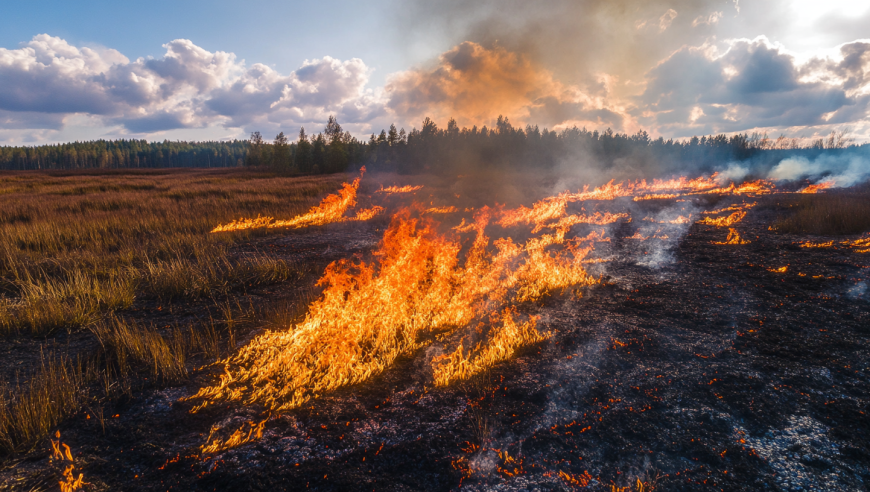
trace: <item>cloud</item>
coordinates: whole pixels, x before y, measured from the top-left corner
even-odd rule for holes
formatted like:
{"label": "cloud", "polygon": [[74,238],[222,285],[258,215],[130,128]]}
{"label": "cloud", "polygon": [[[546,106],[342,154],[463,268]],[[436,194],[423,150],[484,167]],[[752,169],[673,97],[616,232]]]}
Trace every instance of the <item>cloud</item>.
{"label": "cloud", "polygon": [[668,9],[659,19],[659,29],[661,33],[670,27],[673,21],[678,15],[677,11],[672,9]]}
{"label": "cloud", "polygon": [[645,90],[637,100],[638,108],[646,113],[641,123],[657,128],[661,133],[686,134],[726,132],[765,127],[807,127],[846,123],[866,117],[870,96],[852,89],[865,83],[866,65],[866,46],[854,44],[842,46],[843,59],[839,61],[815,59],[801,66],[790,53],[762,37],[754,40],[734,40],[723,54],[708,46],[681,48],[648,72]]}
{"label": "cloud", "polygon": [[[359,59],[340,60],[327,56],[306,61],[297,69],[285,74],[268,65],[241,61],[232,53],[207,50],[183,38],[166,43],[161,57],[130,60],[114,49],[76,47],[59,38],[41,34],[16,49],[0,49],[0,139],[41,138],[48,134],[103,137],[146,136],[167,132],[177,135],[235,134],[251,131],[295,133],[300,125],[315,131],[333,114],[345,128],[359,135],[388,126],[392,121],[407,128],[428,115],[443,125],[452,116],[463,126],[492,125],[496,116],[505,115],[516,125],[529,124],[558,129],[573,126],[633,132],[640,128],[668,137],[777,128],[792,134],[805,130],[820,136],[849,125],[859,141],[870,139],[870,39],[841,44],[824,56],[801,58],[764,38],[689,43],[660,55],[639,45],[699,38],[700,25],[714,26],[722,17],[706,3],[676,0],[667,5],[657,0],[626,13],[607,2],[558,0],[543,14],[523,2],[509,4],[529,17],[493,14],[496,4],[486,0],[479,4],[445,0],[476,20],[466,30],[481,41],[466,40],[453,45],[426,65],[388,75],[385,87],[370,87],[371,68]],[[562,42],[556,43],[565,22],[554,22],[564,15],[577,20]],[[67,125],[77,125],[87,120],[87,132],[66,132]],[[494,38],[499,25],[511,36],[503,43]],[[647,29],[635,29],[632,20],[644,18]],[[613,32],[603,32],[597,22],[615,26]],[[574,36],[588,27],[590,40]],[[545,42],[555,42],[546,55]],[[631,38],[625,44],[612,36]],[[570,63],[572,71],[558,68]]]}
{"label": "cloud", "polygon": [[202,128],[213,126],[236,127],[256,126],[264,130],[286,129],[310,122],[323,123],[329,114],[336,114],[342,123],[361,124],[385,113],[378,93],[366,88],[371,71],[360,59],[341,61],[328,57],[307,61],[296,71],[283,75],[263,64],[246,65],[231,53],[208,51],[185,39],[174,40],[164,45],[163,57],[131,61],[116,50],[74,47],[61,38],[40,34],[17,49],[0,49],[0,129],[61,129],[66,115],[77,114],[100,117],[105,125],[119,125],[129,132],[146,134],[168,130]]}
{"label": "cloud", "polygon": [[717,24],[722,17],[723,17],[723,13],[720,11],[716,11],[706,16],[702,15],[695,18],[692,23],[692,26],[695,27],[703,25],[711,26]]}
{"label": "cloud", "polygon": [[574,86],[564,84],[557,80],[552,73],[531,61],[525,55],[509,51],[499,46],[488,48],[473,42],[464,42],[442,54],[434,67],[411,70],[392,75],[385,88],[390,109],[402,118],[414,120],[429,116],[442,121],[453,116],[461,126],[489,124],[498,115],[504,115],[516,124],[530,123],[553,127],[568,123],[585,122],[596,127],[603,124],[621,128],[623,116]]}

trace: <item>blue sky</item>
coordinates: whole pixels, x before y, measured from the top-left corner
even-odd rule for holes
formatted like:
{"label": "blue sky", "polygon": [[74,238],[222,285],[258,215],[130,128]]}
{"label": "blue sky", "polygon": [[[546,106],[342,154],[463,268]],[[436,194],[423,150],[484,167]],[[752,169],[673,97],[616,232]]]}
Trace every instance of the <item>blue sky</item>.
{"label": "blue sky", "polygon": [[870,2],[853,0],[622,0],[554,0],[544,3],[498,0],[279,2],[182,1],[164,2],[44,1],[8,3],[0,20],[0,144],[33,144],[97,138],[198,139],[244,138],[251,131],[296,133],[301,125],[318,132],[329,114],[335,114],[346,128],[361,137],[394,123],[409,129],[427,115],[443,126],[451,116],[462,125],[489,125],[502,113],[514,122],[558,129],[574,125],[631,132],[643,129],[666,138],[724,132],[757,131],[809,138],[846,128],[860,141],[870,140]]}

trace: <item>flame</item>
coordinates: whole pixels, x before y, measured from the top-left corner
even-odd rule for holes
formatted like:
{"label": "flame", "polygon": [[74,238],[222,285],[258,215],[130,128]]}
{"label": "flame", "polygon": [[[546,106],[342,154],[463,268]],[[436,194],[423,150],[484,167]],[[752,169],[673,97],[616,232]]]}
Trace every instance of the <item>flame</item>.
{"label": "flame", "polygon": [[519,348],[545,340],[550,337],[550,333],[540,334],[535,328],[538,318],[533,317],[527,322],[518,325],[513,318],[513,312],[507,308],[502,315],[502,325],[490,339],[487,345],[482,347],[479,342],[473,350],[465,352],[462,344],[451,354],[438,357],[433,360],[434,378],[436,386],[445,386],[454,381],[467,379],[502,361],[510,359]]}
{"label": "flame", "polygon": [[728,227],[742,220],[748,213],[744,211],[737,211],[728,216],[715,218],[710,217],[706,217],[696,223],[700,224],[709,225],[719,227]]}
{"label": "flame", "polygon": [[360,210],[356,217],[349,218],[344,216],[345,212],[356,204],[357,193],[361,179],[365,172],[365,167],[362,167],[360,176],[351,183],[344,183],[337,194],[331,194],[322,200],[320,204],[310,209],[308,213],[286,220],[276,220],[271,217],[258,217],[254,219],[240,219],[227,224],[218,225],[210,232],[214,233],[259,228],[277,228],[281,227],[296,228],[323,225],[340,222],[363,220],[368,220],[383,211],[383,207],[374,207],[370,209]]}
{"label": "flame", "polygon": [[264,427],[269,418],[257,423],[246,423],[250,427],[246,435],[244,425],[232,434],[228,439],[224,440],[218,438],[211,440],[218,428],[213,426],[208,437],[205,445],[200,448],[203,455],[210,454],[215,454],[220,452],[261,438],[263,433]]}
{"label": "flame", "polygon": [[765,180],[756,180],[758,181],[745,182],[738,186],[732,182],[729,186],[694,192],[693,194],[718,194],[741,195],[756,195],[769,194],[774,192],[775,186],[772,182]]}
{"label": "flame", "polygon": [[[585,263],[607,261],[590,257],[596,242],[610,241],[602,231],[571,239],[568,234],[576,224],[604,225],[631,218],[628,213],[568,214],[568,203],[587,200],[614,200],[625,196],[646,199],[689,193],[758,194],[772,192],[775,187],[765,180],[718,188],[714,175],[709,178],[611,182],[591,190],[587,186],[577,193],[565,192],[513,210],[485,207],[474,210],[471,218],[448,230],[432,215],[459,212],[456,207],[408,207],[395,213],[371,260],[339,260],[328,265],[317,285],[323,287],[322,295],[309,306],[305,319],[297,325],[263,333],[222,362],[224,373],[216,383],[202,388],[187,400],[197,400],[192,412],[225,400],[262,405],[270,414],[290,410],[335,389],[365,381],[389,368],[396,360],[432,343],[444,344],[444,355],[431,360],[432,378],[438,387],[469,377],[514,356],[519,348],[548,339],[551,333],[538,331],[538,317],[517,315],[520,304],[534,302],[551,293],[595,284],[600,281],[585,270]],[[347,213],[355,204],[361,176],[305,214],[282,222],[266,216],[221,226],[214,231],[261,227],[300,227],[352,220],[367,220],[385,211],[376,205],[348,218]],[[216,437],[214,428],[201,451],[215,453],[260,438],[265,421],[237,429],[225,440]],[[725,244],[746,244],[731,226],[743,219],[754,204],[739,204],[707,214],[734,212],[725,217],[706,217],[697,223],[731,228]],[[532,235],[518,241],[509,236],[492,240],[484,233],[492,224],[506,228],[525,226]],[[410,193],[423,187],[392,187],[379,190],[381,194]],[[661,222],[672,224],[691,224],[692,215]],[[628,239],[648,240],[638,231]],[[669,239],[659,230],[649,237]]]}
{"label": "flame", "polygon": [[826,248],[833,247],[835,241],[831,240],[826,242],[812,242],[808,241],[800,244],[800,247],[807,248]]}
{"label": "flame", "polygon": [[443,207],[434,207],[426,209],[423,213],[440,214],[446,214],[455,213],[459,211],[457,207],[451,206],[447,206]]}
{"label": "flame", "polygon": [[729,233],[726,241],[722,242],[714,242],[711,244],[720,245],[739,245],[748,244],[750,241],[742,239],[734,228],[729,228]]}
{"label": "flame", "polygon": [[409,185],[400,187],[396,186],[392,186],[385,188],[382,187],[381,189],[377,190],[377,193],[391,194],[404,193],[410,193],[421,190],[424,187],[422,185],[414,186]]}
{"label": "flame", "polygon": [[[862,253],[870,252],[870,234],[865,235],[867,236],[852,240],[846,240],[839,242],[841,246],[852,249],[857,252]],[[808,241],[800,243],[800,247],[807,248],[833,248],[835,243],[834,239],[826,242],[816,242]]]}
{"label": "flame", "polygon": [[[73,472],[75,468],[74,464],[70,464],[65,467],[62,481],[58,482],[61,492],[74,492],[89,484],[83,480],[83,473],[79,473],[77,477]],[[66,461],[73,462],[74,460],[69,446],[60,441],[60,433],[58,430],[55,435],[58,440],[51,439],[52,453],[51,460]]]}
{"label": "flame", "polygon": [[808,185],[808,186],[798,191],[798,193],[805,194],[815,194],[822,190],[830,188],[835,184],[833,181],[827,181],[825,182]]}
{"label": "flame", "polygon": [[593,478],[588,471],[584,471],[584,474],[574,475],[560,470],[557,475],[564,480],[568,484],[577,486],[581,487],[585,487],[589,485]]}
{"label": "flame", "polygon": [[[326,287],[321,297],[311,305],[304,321],[289,331],[267,331],[224,362],[225,372],[218,384],[202,388],[192,399],[204,400],[193,411],[220,400],[259,402],[274,412],[292,409],[327,391],[366,380],[386,369],[399,357],[430,343],[431,334],[452,332],[492,309],[538,299],[550,291],[598,282],[584,270],[582,262],[592,249],[591,243],[602,237],[597,232],[575,241],[566,241],[563,230],[529,239],[525,244],[517,244],[507,237],[491,242],[483,232],[495,212],[485,206],[477,212],[467,231],[476,234],[463,262],[460,258],[461,242],[435,232],[438,224],[430,219],[414,218],[410,208],[396,214],[370,264],[340,260],[329,265],[318,284]],[[489,341],[468,354],[460,351],[454,358],[436,363],[437,380],[444,384],[510,357],[516,349],[547,336],[535,333],[535,319],[517,325],[510,311],[504,311],[500,328],[494,329]],[[563,245],[562,250],[550,251],[553,245]]]}
{"label": "flame", "polygon": [[635,196],[632,201],[639,201],[659,199],[672,199],[677,198],[681,196],[680,194],[646,194],[648,195]]}
{"label": "flame", "polygon": [[776,273],[783,273],[787,272],[788,268],[788,265],[776,268],[770,267],[772,268],[767,268],[768,271]]}
{"label": "flame", "polygon": [[870,252],[870,234],[865,235],[867,236],[854,240],[850,240],[842,241],[841,244],[848,247],[853,248],[857,252],[861,253],[865,253]]}
{"label": "flame", "polygon": [[73,474],[74,465],[68,465],[63,472],[64,481],[59,482],[61,492],[74,492],[83,488],[87,484],[83,479],[83,473],[79,473],[77,477]]}

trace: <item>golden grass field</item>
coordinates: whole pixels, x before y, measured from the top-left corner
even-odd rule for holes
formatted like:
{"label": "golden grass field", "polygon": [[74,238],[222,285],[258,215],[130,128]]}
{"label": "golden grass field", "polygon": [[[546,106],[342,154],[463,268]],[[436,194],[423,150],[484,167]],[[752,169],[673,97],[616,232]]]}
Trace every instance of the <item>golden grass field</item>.
{"label": "golden grass field", "polygon": [[[234,244],[277,231],[256,230],[225,234],[209,234],[214,225],[242,217],[268,216],[291,217],[306,211],[325,195],[338,189],[346,176],[288,177],[238,169],[234,170],[169,170],[146,172],[62,173],[11,173],[0,176],[0,336],[10,340],[39,338],[48,342],[58,335],[74,333],[95,339],[101,350],[84,355],[53,348],[42,353],[40,360],[13,382],[0,381],[0,451],[19,452],[34,445],[65,417],[85,405],[96,405],[95,394],[104,399],[131,392],[131,374],[143,374],[162,381],[179,380],[187,375],[186,359],[194,353],[218,357],[232,317],[232,300],[239,288],[292,281],[301,277],[301,267],[263,253],[233,254]],[[210,322],[166,331],[125,318],[124,313],[138,301],[150,299],[165,303],[211,302],[224,307],[223,323]]]}

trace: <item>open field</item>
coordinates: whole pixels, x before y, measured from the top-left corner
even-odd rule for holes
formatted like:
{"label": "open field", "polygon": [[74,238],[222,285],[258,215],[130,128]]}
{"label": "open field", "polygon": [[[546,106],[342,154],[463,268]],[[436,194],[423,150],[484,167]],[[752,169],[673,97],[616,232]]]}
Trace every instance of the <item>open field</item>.
{"label": "open field", "polygon": [[[299,281],[307,268],[254,249],[233,253],[234,244],[269,234],[259,230],[219,236],[208,234],[215,224],[243,216],[262,215],[293,216],[316,204],[321,196],[339,186],[342,177],[289,178],[241,170],[201,171],[172,170],[147,172],[13,173],[0,178],[0,337],[22,356],[18,364],[3,366],[4,379],[0,389],[0,450],[6,452],[28,450],[65,416],[90,402],[90,387],[104,387],[103,399],[131,393],[131,380],[141,373],[165,383],[186,377],[192,352],[214,358],[226,347],[227,327],[238,313],[252,308],[239,303],[246,291],[257,286]],[[211,307],[207,320],[159,331],[145,313],[190,304]],[[59,341],[78,344],[73,348],[57,348]]]}
{"label": "open field", "polygon": [[[494,364],[461,366],[473,375],[443,385],[433,379],[432,364],[467,334],[449,323],[432,335],[424,334],[369,379],[305,395],[295,407],[238,391],[222,398],[190,398],[206,389],[222,389],[221,376],[280,358],[280,350],[253,362],[233,358],[270,333],[295,333],[306,314],[323,326],[346,314],[362,321],[395,315],[381,298],[356,303],[351,313],[324,311],[325,286],[315,284],[333,260],[347,266],[354,283],[367,279],[359,261],[379,265],[382,276],[399,244],[384,246],[385,237],[402,221],[389,215],[412,214],[434,231],[404,239],[431,253],[441,237],[459,238],[470,212],[496,201],[523,213],[553,187],[532,177],[444,181],[431,177],[365,176],[357,209],[382,204],[388,212],[371,219],[298,229],[258,228],[210,235],[216,225],[260,215],[286,219],[305,212],[356,176],[286,178],[242,170],[88,175],[13,174],[0,177],[2,212],[2,372],[7,383],[0,386],[0,490],[55,490],[68,465],[84,475],[84,490],[262,490],[294,483],[318,490],[476,490],[752,490],[854,490],[870,479],[870,432],[868,260],[859,225],[867,190],[854,189],[809,196],[701,194],[648,200],[579,198],[548,220],[571,217],[570,236],[597,241],[583,264],[589,282],[550,290],[523,283],[524,299],[511,307],[517,319],[536,319],[541,336],[492,356]],[[395,296],[401,303],[435,284],[430,276],[442,268],[435,255],[418,264],[399,263],[396,278],[378,287],[383,292],[419,274],[424,280]],[[504,219],[487,225],[485,234],[531,245],[540,234]],[[482,327],[499,309],[474,317],[479,353],[485,353],[488,331]],[[433,316],[416,300],[408,311],[420,319],[434,318],[447,301],[436,301]],[[424,186],[416,192],[388,196],[380,186]],[[51,439],[71,445],[71,459],[52,454]],[[318,359],[313,358],[304,377],[315,380]],[[464,239],[456,255],[470,255],[472,241]],[[345,363],[336,356],[322,369],[328,372]],[[379,350],[374,342],[363,340],[363,355]],[[812,229],[822,223],[845,224],[829,231]],[[314,346],[314,353],[332,353],[334,346]],[[383,330],[374,334],[379,342],[391,341]],[[338,303],[353,301],[350,288]],[[296,383],[287,376],[277,390]],[[461,274],[450,281],[459,290]]]}

